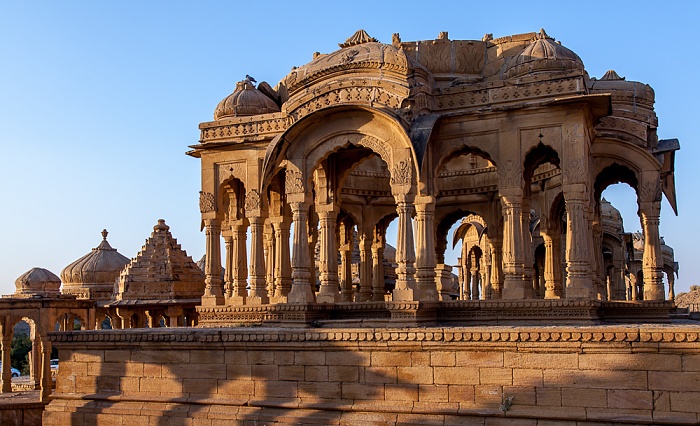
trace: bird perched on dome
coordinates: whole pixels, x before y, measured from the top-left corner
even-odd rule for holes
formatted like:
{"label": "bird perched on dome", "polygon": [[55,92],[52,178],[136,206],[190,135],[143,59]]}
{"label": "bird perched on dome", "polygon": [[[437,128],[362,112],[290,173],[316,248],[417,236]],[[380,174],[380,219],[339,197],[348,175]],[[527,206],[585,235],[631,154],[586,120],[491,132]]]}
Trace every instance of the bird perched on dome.
{"label": "bird perched on dome", "polygon": [[252,83],[257,83],[257,81],[251,76],[246,74],[246,80]]}

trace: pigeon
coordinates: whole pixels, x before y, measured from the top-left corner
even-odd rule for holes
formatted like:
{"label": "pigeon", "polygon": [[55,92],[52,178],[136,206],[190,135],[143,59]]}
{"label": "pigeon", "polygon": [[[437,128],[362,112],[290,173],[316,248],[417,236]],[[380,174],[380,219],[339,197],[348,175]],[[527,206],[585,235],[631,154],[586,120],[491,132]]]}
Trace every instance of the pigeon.
{"label": "pigeon", "polygon": [[246,79],[252,83],[257,83],[257,82],[253,77],[246,74]]}

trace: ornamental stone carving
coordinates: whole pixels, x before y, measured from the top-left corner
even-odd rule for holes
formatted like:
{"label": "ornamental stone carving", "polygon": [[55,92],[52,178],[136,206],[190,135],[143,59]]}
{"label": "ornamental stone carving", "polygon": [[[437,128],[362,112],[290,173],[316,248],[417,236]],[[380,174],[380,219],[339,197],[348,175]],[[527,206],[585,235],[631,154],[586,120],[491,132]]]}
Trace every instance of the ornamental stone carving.
{"label": "ornamental stone carving", "polygon": [[215,198],[213,194],[208,192],[200,191],[199,202],[200,213],[206,213],[210,212],[215,211]]}

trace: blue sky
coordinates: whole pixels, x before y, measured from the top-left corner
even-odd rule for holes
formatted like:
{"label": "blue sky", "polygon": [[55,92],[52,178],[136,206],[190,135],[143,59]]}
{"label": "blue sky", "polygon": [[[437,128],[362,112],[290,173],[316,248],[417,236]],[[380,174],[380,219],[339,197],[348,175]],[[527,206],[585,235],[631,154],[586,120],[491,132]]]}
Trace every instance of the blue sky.
{"label": "blue sky", "polygon": [[[311,61],[313,52],[330,52],[360,27],[383,42],[391,42],[392,33],[399,32],[403,40],[435,39],[440,31],[448,31],[451,39],[480,39],[487,32],[497,37],[543,29],[581,56],[590,75],[600,77],[610,68],[630,80],[648,83],[655,89],[660,138],[679,138],[682,148],[676,158],[676,177],[680,217],[676,218],[665,200],[662,207],[661,233],[674,249],[681,268],[676,290],[685,292],[691,284],[700,284],[700,264],[694,257],[700,227],[696,189],[700,178],[697,117],[700,92],[694,78],[700,66],[700,55],[694,52],[699,5],[695,2],[638,2],[626,7],[619,2],[497,2],[296,2],[74,1],[18,2],[0,1],[0,295],[14,292],[14,279],[35,265],[57,273],[99,243],[102,228],[110,230],[109,242],[127,257],[134,257],[160,217],[164,219],[185,250],[197,260],[204,252],[204,236],[199,231],[198,193],[200,181],[198,160],[183,155],[188,146],[198,142],[198,123],[211,120],[216,104],[233,90],[236,82],[249,74],[274,86],[291,68]],[[613,187],[603,194],[622,211],[627,231],[640,229],[632,189]]]}

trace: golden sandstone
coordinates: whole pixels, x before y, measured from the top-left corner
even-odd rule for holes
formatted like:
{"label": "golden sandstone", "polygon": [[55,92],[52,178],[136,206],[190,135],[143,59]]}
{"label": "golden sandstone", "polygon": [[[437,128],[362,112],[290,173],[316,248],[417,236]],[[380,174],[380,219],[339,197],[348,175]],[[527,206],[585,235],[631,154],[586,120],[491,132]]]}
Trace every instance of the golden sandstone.
{"label": "golden sandstone", "polygon": [[[206,425],[240,423],[337,424],[697,424],[700,420],[700,327],[673,304],[673,278],[679,267],[658,233],[660,205],[664,194],[675,210],[674,157],[678,140],[658,140],[653,89],[609,71],[601,79],[589,78],[580,57],[543,32],[474,40],[451,40],[445,31],[436,40],[379,42],[360,29],[330,54],[315,53],[311,62],[293,70],[274,87],[248,76],[216,108],[213,121],[200,124],[201,138],[188,154],[202,161],[200,208],[207,243],[203,275],[174,241],[161,221],[141,253],[107,281],[116,282],[114,293],[81,317],[85,329],[109,319],[116,330],[86,330],[40,334],[60,351],[60,368],[53,396],[44,413],[44,424],[157,424]],[[600,196],[607,186],[619,182],[629,184],[637,193],[642,234],[625,234],[619,212]],[[79,292],[105,290],[95,279],[83,286],[67,271],[63,291],[88,299]],[[462,252],[456,270],[445,263],[445,250],[461,240]],[[388,262],[387,225],[398,220],[395,256]],[[461,220],[451,239],[448,229]]]}

